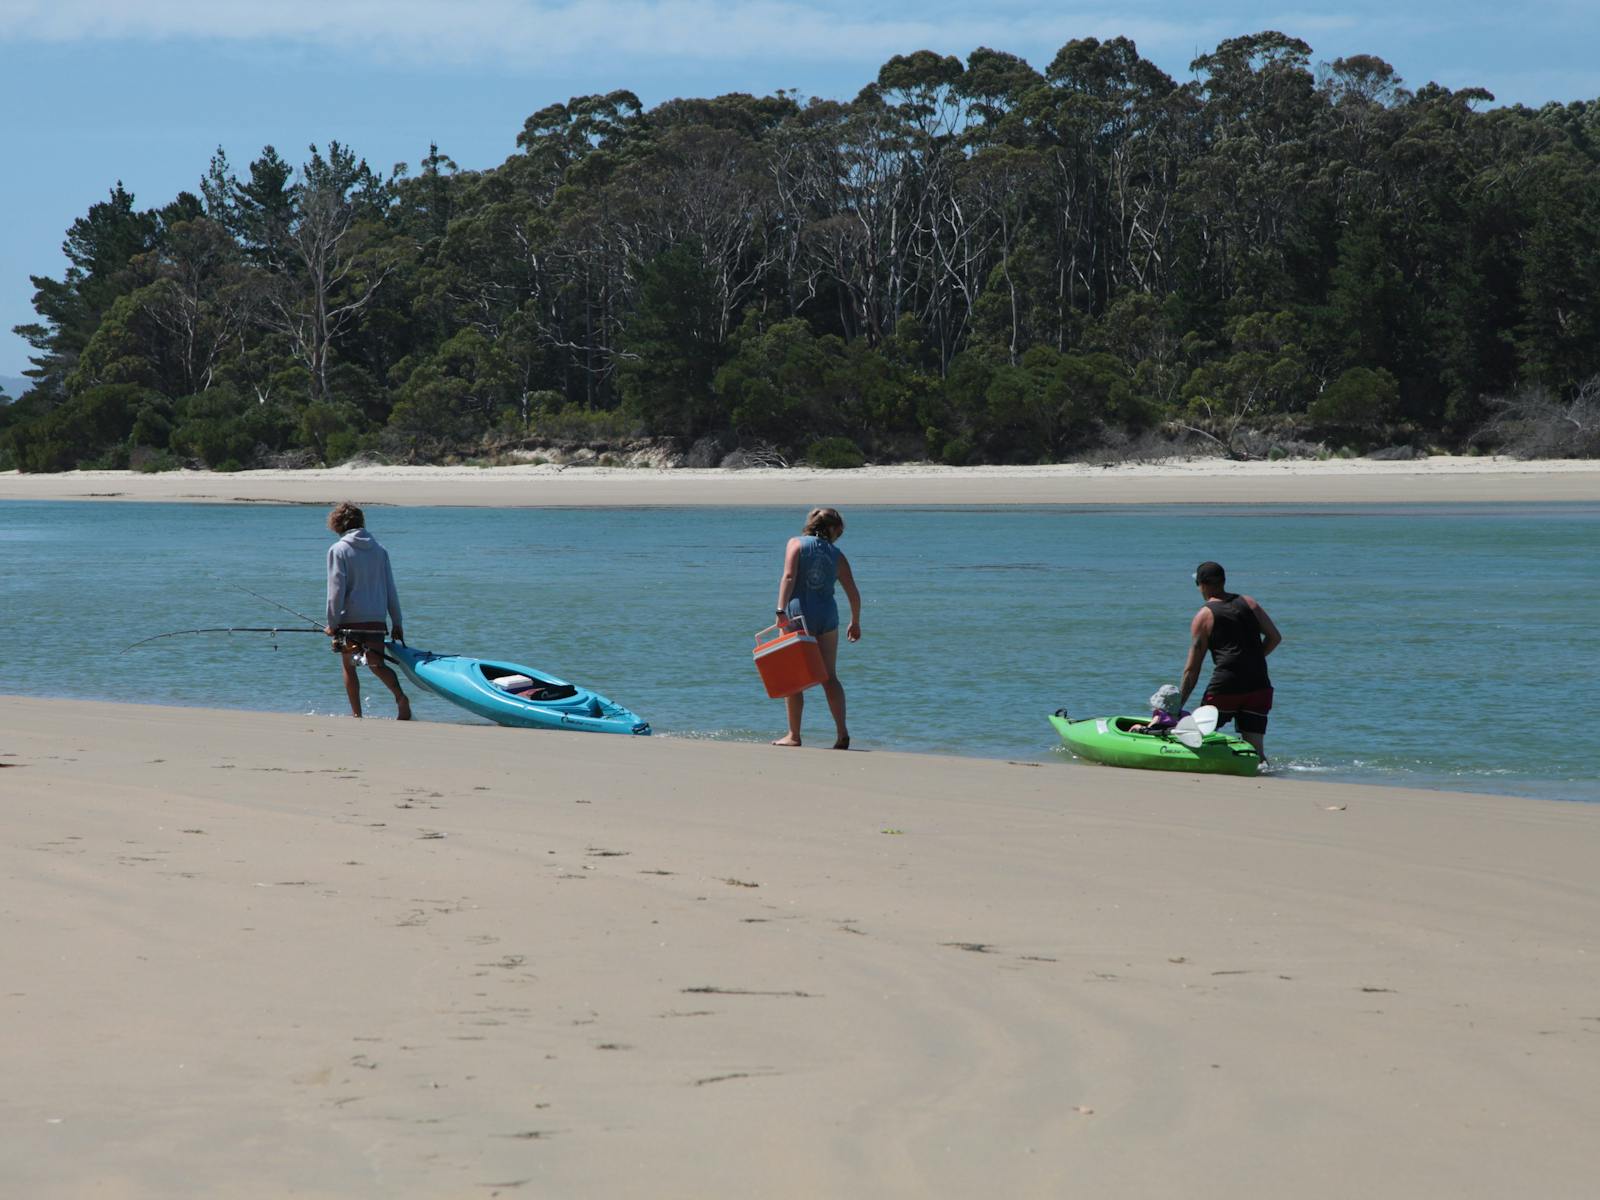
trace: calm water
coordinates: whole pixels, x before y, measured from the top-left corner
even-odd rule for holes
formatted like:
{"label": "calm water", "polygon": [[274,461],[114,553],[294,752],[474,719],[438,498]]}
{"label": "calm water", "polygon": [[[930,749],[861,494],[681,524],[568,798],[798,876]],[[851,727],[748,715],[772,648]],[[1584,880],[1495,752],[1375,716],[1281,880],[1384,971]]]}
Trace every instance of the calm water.
{"label": "calm water", "polygon": [[[842,543],[865,594],[864,641],[839,653],[856,746],[1065,762],[1044,715],[1064,705],[1076,716],[1142,711],[1149,693],[1178,675],[1197,598],[1189,573],[1201,557],[1225,562],[1232,584],[1265,604],[1287,638],[1271,665],[1278,695],[1268,746],[1285,775],[1600,800],[1593,711],[1600,652],[1600,504],[1418,507],[857,509]],[[773,605],[783,544],[803,515],[788,509],[378,509],[368,515],[395,562],[412,645],[526,661],[594,687],[640,712],[665,736],[745,740],[780,734],[783,708],[763,695],[748,650]],[[231,581],[314,616],[321,612],[326,533],[321,509],[296,507],[0,502],[0,613],[12,637],[0,671],[3,693],[319,713],[344,711],[338,664],[320,637],[245,635],[170,638],[117,655],[118,648],[150,634],[209,625],[269,625],[294,618],[227,586]],[[414,699],[419,720],[477,720],[426,694]],[[832,730],[819,695],[808,708],[807,733],[821,741]],[[388,714],[388,696],[373,681],[369,711]]]}

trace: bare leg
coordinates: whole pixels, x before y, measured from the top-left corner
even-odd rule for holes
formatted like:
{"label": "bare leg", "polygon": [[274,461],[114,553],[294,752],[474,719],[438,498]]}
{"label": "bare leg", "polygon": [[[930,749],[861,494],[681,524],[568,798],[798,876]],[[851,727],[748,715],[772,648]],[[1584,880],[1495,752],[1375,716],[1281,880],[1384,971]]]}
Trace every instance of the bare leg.
{"label": "bare leg", "polygon": [[367,660],[369,668],[388,689],[395,699],[397,706],[397,720],[411,720],[411,712],[409,701],[402,688],[395,671],[383,661],[380,651],[369,651]]}
{"label": "bare leg", "polygon": [[804,696],[803,692],[785,698],[788,731],[785,736],[771,743],[776,746],[795,747],[802,745],[800,731],[804,705]]}
{"label": "bare leg", "polygon": [[353,652],[343,651],[341,655],[344,683],[352,715],[357,718],[362,718],[360,682],[354,662]]}
{"label": "bare leg", "polygon": [[836,741],[833,748],[844,750],[849,748],[850,741],[846,718],[846,700],[845,691],[836,673],[839,631],[835,629],[819,636],[817,644],[829,676],[822,686],[836,726]]}
{"label": "bare leg", "polygon": [[1241,731],[1240,736],[1258,751],[1264,764],[1268,761],[1267,755],[1264,748],[1264,733],[1246,733]]}

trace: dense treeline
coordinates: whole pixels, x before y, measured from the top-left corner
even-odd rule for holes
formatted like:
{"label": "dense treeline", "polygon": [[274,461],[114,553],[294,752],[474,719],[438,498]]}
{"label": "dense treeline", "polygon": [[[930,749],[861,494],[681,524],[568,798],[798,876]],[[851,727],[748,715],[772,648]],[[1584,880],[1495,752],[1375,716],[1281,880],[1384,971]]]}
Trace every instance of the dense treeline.
{"label": "dense treeline", "polygon": [[1304,42],[1269,32],[1223,42],[1177,84],[1123,39],[1071,41],[1041,73],[1016,56],[981,48],[962,61],[925,51],[891,60],[853,102],[739,95],[672,100],[647,111],[625,90],[550,106],[527,119],[514,156],[490,171],[463,171],[434,147],[415,173],[379,174],[337,141],[296,167],[269,146],[241,172],[219,149],[195,194],[143,211],[120,185],[69,229],[64,279],[35,278],[38,323],[18,329],[37,350],[29,395],[0,410],[0,465],[23,469],[338,460],[366,451],[414,461],[552,438],[672,437],[705,459],[713,446],[837,464],[925,455],[946,461],[1048,461],[1159,429],[1185,429],[1238,453],[1296,437],[1361,448],[1386,443],[1462,445],[1507,423],[1491,398],[1521,392],[1553,407],[1595,400],[1582,382],[1600,373],[1600,102],[1494,109],[1481,89],[1406,88],[1388,63],[1362,55],[1313,68]]}

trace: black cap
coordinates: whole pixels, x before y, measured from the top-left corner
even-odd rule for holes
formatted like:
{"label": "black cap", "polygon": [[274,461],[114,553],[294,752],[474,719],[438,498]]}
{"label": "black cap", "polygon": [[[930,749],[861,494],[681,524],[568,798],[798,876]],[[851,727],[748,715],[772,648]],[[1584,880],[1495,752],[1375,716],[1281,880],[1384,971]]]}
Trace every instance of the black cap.
{"label": "black cap", "polygon": [[1195,584],[1210,584],[1221,586],[1225,584],[1225,570],[1219,563],[1212,561],[1206,561],[1199,564],[1194,573]]}

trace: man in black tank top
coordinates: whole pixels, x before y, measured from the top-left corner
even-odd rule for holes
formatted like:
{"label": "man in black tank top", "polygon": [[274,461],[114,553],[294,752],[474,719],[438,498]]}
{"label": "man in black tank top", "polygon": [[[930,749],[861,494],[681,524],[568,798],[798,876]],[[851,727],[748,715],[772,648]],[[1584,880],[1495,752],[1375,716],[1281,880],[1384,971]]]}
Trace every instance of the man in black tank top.
{"label": "man in black tank top", "polygon": [[1234,720],[1240,736],[1257,749],[1265,762],[1264,737],[1272,704],[1273,690],[1265,659],[1282,642],[1282,635],[1266,612],[1252,597],[1226,591],[1224,567],[1209,560],[1197,567],[1194,578],[1204,602],[1191,624],[1191,642],[1182,674],[1180,708],[1195,688],[1206,652],[1210,653],[1214,668],[1201,702],[1218,708],[1220,726]]}

